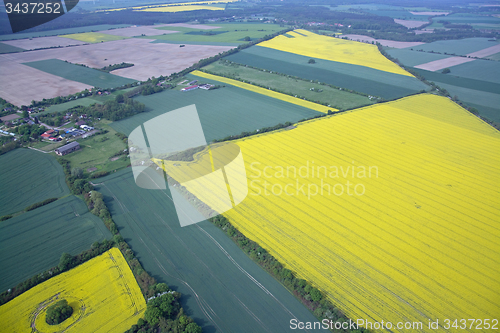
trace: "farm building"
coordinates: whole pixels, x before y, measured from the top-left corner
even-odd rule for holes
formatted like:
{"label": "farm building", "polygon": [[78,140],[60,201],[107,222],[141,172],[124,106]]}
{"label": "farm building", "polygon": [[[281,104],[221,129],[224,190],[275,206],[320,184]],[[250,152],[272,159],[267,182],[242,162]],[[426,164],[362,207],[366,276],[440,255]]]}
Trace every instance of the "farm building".
{"label": "farm building", "polygon": [[200,86],[196,85],[194,85],[184,88],[182,88],[181,91],[190,91],[198,88]]}
{"label": "farm building", "polygon": [[81,148],[78,142],[74,141],[59,148],[55,149],[56,154],[62,156],[72,152]]}
{"label": "farm building", "polygon": [[200,90],[201,89],[208,90],[213,87],[214,87],[214,85],[208,84],[203,84],[199,85]]}

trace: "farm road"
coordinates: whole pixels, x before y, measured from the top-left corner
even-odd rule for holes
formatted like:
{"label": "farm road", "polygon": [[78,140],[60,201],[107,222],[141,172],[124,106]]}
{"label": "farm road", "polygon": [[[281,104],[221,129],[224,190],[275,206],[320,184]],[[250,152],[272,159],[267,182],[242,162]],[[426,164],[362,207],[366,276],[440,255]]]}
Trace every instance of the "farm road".
{"label": "farm road", "polygon": [[219,229],[207,221],[181,228],[177,219],[175,210],[168,191],[158,190],[144,190],[136,186],[130,169],[126,169],[104,178],[95,186],[103,194],[121,234],[129,243],[146,270],[161,282],[165,282],[184,295],[181,300],[186,312],[191,316],[204,328],[204,332],[291,332],[290,320],[295,318],[301,321],[316,321],[313,315],[281,285],[251,260]]}

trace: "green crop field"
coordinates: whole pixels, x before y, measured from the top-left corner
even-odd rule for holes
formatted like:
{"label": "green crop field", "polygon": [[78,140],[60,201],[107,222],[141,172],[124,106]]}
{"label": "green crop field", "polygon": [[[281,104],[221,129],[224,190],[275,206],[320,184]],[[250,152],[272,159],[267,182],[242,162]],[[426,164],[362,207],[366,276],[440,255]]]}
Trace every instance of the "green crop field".
{"label": "green crop field", "polygon": [[20,211],[32,204],[54,197],[61,197],[69,194],[69,190],[65,182],[65,178],[62,167],[53,156],[32,150],[28,149],[16,149],[0,156],[0,187],[2,190],[0,193],[0,216]]}
{"label": "green crop field", "polygon": [[24,49],[0,42],[0,54],[10,53],[26,51]]}
{"label": "green crop field", "polygon": [[[145,269],[160,282],[165,282],[175,290],[182,293],[181,303],[188,315],[193,316],[206,332],[241,332],[250,327],[256,332],[289,332],[291,313],[301,321],[316,321],[312,314],[281,285],[266,272],[253,262],[219,229],[206,221],[181,228],[168,190],[147,190],[139,188],[135,184],[131,170],[127,168],[111,175],[100,179],[96,189],[102,193],[121,234],[136,254]],[[213,321],[209,321],[205,313],[209,314]],[[249,275],[256,281],[250,280]]]}
{"label": "green crop field", "polygon": [[473,26],[475,29],[482,30],[499,30],[500,28],[500,24],[498,23],[481,23],[475,24],[477,23],[473,23],[469,25]]}
{"label": "green crop field", "polygon": [[84,97],[86,98],[81,98],[67,102],[59,104],[53,105],[49,107],[43,111],[38,113],[39,115],[52,113],[57,112],[65,111],[71,108],[78,106],[89,106],[96,103],[100,103],[95,100],[89,97]]}
{"label": "green crop field", "polygon": [[0,291],[4,291],[31,277],[57,265],[61,254],[65,252],[75,255],[89,248],[96,241],[100,241],[111,238],[111,234],[106,228],[102,220],[89,212],[85,203],[80,199],[74,196],[69,196],[15,217],[0,223],[0,278]]}
{"label": "green crop field", "polygon": [[[251,40],[255,40],[265,36],[286,29],[276,24],[246,23],[222,23],[218,24],[214,24],[214,30],[203,30],[180,27],[164,27],[158,28],[159,32],[158,36],[150,36],[138,37],[141,38],[152,39],[176,43],[199,42],[207,44],[216,43],[215,46],[219,43],[241,44],[245,43],[244,38],[248,36]],[[162,35],[162,30],[180,31],[180,33],[171,33]],[[206,34],[213,31],[214,35],[208,35]]]}
{"label": "green crop field", "polygon": [[494,93],[481,91],[457,86],[440,82],[435,83],[442,88],[446,89],[452,96],[458,96],[460,100],[464,101],[471,106],[476,107],[481,115],[489,119],[500,123],[500,93],[496,94]]}
{"label": "green crop field", "polygon": [[103,88],[113,88],[132,83],[137,81],[89,68],[73,64],[57,59],[48,59],[39,61],[25,63],[23,64],[51,74],[70,80],[79,82],[93,86]]}
{"label": "green crop field", "polygon": [[234,62],[285,74],[299,77],[310,80],[316,80],[340,87],[388,99],[393,99],[405,96],[427,88],[427,86],[415,78],[381,71],[366,67],[319,59],[315,59],[316,64],[308,64],[310,57],[303,56],[263,47],[254,46],[224,58]]}
{"label": "green crop field", "polygon": [[[437,72],[433,72],[414,68],[414,70],[424,77],[429,81],[440,82],[460,87],[497,94],[500,90],[500,84],[479,80],[455,76],[453,74],[453,70],[448,74],[444,74]],[[453,69],[454,67],[450,68]]]}
{"label": "green crop field", "polygon": [[[127,135],[138,126],[150,119],[172,110],[193,104],[196,105],[205,136],[209,142],[215,139],[220,139],[230,135],[235,135],[245,131],[252,131],[266,127],[274,126],[280,123],[291,122],[321,114],[319,112],[236,87],[229,86],[209,91],[200,89],[184,92],[177,90],[169,90],[147,96],[140,96],[135,99],[145,105],[152,111],[138,114],[130,118],[111,123],[114,129]],[[188,76],[189,80],[198,80],[202,82],[220,84],[220,82],[212,81],[193,76]]]}
{"label": "green crop field", "polygon": [[404,10],[370,10],[369,13],[381,16],[386,16],[395,19],[413,20],[420,21],[425,21],[427,20],[427,16],[419,15],[414,15],[408,11]]}
{"label": "green crop field", "polygon": [[78,139],[81,149],[70,154],[64,156],[64,158],[70,161],[72,167],[77,167],[82,168],[85,173],[87,169],[95,167],[99,171],[113,171],[127,166],[129,162],[125,155],[114,161],[109,160],[113,157],[113,155],[127,148],[127,145],[119,137],[115,135],[116,131],[108,125],[109,122],[102,119],[96,127],[108,130],[108,133],[95,135],[85,139]]}
{"label": "green crop field", "polygon": [[470,53],[478,51],[492,46],[498,45],[498,42],[490,41],[490,38],[464,38],[466,39],[454,40],[442,40],[420,45],[413,47],[414,50],[434,51],[435,52],[459,55],[466,55]]}
{"label": "green crop field", "polygon": [[105,24],[101,25],[96,25],[81,27],[52,30],[36,32],[17,33],[13,34],[0,35],[0,40],[10,40],[30,38],[50,36],[54,36],[68,34],[88,32],[122,28],[130,26],[129,24],[124,24],[114,25]]}
{"label": "green crop field", "polygon": [[461,77],[491,82],[493,83],[500,84],[500,63],[495,61],[478,59],[473,61],[450,67],[451,72],[449,74]]}
{"label": "green crop field", "polygon": [[494,54],[487,57],[485,58],[488,59],[496,61],[500,61],[500,52],[495,54]]}
{"label": "green crop field", "polygon": [[309,81],[293,79],[285,75],[281,75],[261,70],[246,67],[242,65],[234,64],[226,64],[224,60],[209,65],[203,68],[216,74],[239,80],[245,80],[255,84],[276,89],[281,92],[293,95],[303,96],[309,100],[315,101],[319,103],[327,103],[334,108],[341,109],[349,109],[374,103],[367,97],[343,91],[339,91],[339,89],[316,83],[312,83]]}
{"label": "green crop field", "polygon": [[404,65],[413,67],[422,64],[433,61],[447,58],[452,57],[447,55],[423,52],[416,51],[421,49],[420,46],[416,46],[411,48],[413,49],[412,51],[410,48],[400,49],[386,48],[386,52],[392,57],[397,59]]}
{"label": "green crop field", "polygon": [[477,23],[496,24],[500,24],[500,18],[489,16],[472,14],[468,13],[454,13],[441,18],[435,18],[436,21],[440,20],[447,21],[454,24],[466,24]]}

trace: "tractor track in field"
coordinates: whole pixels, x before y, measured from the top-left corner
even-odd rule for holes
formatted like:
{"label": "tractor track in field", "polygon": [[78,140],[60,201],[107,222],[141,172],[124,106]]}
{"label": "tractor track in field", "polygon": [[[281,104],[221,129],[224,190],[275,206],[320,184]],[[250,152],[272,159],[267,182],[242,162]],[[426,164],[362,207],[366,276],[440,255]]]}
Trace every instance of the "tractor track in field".
{"label": "tractor track in field", "polygon": [[[148,234],[140,225],[130,213],[126,205],[120,201],[104,182],[95,185],[99,185],[105,187],[112,196],[126,216],[133,220],[136,227],[140,229],[148,239],[144,240],[141,236],[137,235],[138,239],[144,246],[158,267],[165,275],[178,281],[191,290],[192,294],[201,310],[210,323],[214,325],[219,332],[233,332],[230,328],[224,325],[222,320],[204,299],[183,279],[183,275],[179,272],[174,263],[165,255]],[[255,321],[263,332],[273,333],[272,329],[266,326],[258,316],[252,312],[248,306],[241,300],[221,281],[216,276],[208,266],[197,256],[193,253],[185,243],[163,219],[159,215],[155,213],[156,218],[165,226],[187,251],[191,253],[198,262],[205,267],[210,275],[226,289],[229,293]],[[198,225],[195,225],[197,229],[212,242],[216,245],[219,250],[230,260],[233,265],[246,276],[266,294],[270,297],[292,318],[298,319],[295,315],[255,278],[242,267],[237,262],[218,241],[213,238],[207,231]],[[158,257],[150,246],[152,244],[161,257],[173,268],[178,276],[173,275],[163,266]],[[170,201],[174,201],[168,194],[162,191],[162,192]],[[225,327],[221,328],[216,322],[216,320]],[[147,202],[144,203],[149,206]]]}

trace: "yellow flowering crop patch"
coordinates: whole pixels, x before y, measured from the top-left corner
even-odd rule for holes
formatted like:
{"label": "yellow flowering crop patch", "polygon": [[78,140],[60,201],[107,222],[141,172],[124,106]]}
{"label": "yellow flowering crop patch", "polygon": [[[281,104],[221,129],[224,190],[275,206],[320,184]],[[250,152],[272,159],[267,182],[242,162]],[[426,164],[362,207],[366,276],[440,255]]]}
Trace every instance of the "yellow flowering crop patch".
{"label": "yellow flowering crop patch", "polygon": [[262,42],[257,45],[261,46],[314,58],[339,62],[368,67],[387,72],[408,76],[413,76],[400,67],[383,56],[378,50],[377,46],[369,44],[325,36],[315,34],[305,30],[299,29],[288,33],[296,38],[291,38],[281,35],[267,41]]}
{"label": "yellow flowering crop patch", "polygon": [[187,5],[183,6],[166,6],[150,8],[142,9],[138,11],[153,12],[180,12],[184,11],[205,10],[224,10],[224,8],[220,7],[211,6],[195,5]]}
{"label": "yellow flowering crop patch", "polygon": [[126,37],[118,36],[101,33],[93,32],[88,32],[86,33],[80,33],[74,34],[60,35],[59,37],[69,38],[85,42],[93,43],[97,43],[125,39],[129,37]]}
{"label": "yellow flowering crop patch", "polygon": [[[65,332],[69,333],[122,332],[128,329],[142,317],[146,308],[146,304],[139,287],[128,265],[120,251],[115,247],[103,254],[69,271],[54,277],[29,290],[0,307],[0,332],[20,333],[25,332]],[[66,299],[73,310],[72,316],[60,324],[51,326],[45,322],[46,308],[60,299]]]}
{"label": "yellow flowering crop patch", "polygon": [[[181,3],[171,3],[158,5],[144,6],[136,6],[131,9],[137,10],[146,9],[146,8],[150,9],[170,7],[191,6],[202,5],[223,4],[240,1],[238,0],[213,0],[209,1],[200,1]],[[127,9],[129,8],[115,8],[117,9],[101,10],[104,11],[118,11]],[[195,10],[197,9],[180,9],[176,10],[171,11],[178,11]],[[201,9],[205,9],[218,10],[212,7],[206,8],[199,8]],[[206,6],[201,6],[204,7]]]}
{"label": "yellow flowering crop patch", "polygon": [[[240,231],[266,249],[300,277],[310,281],[352,319],[391,323],[393,332],[408,332],[405,328],[397,328],[397,322],[422,322],[421,332],[436,332],[428,327],[428,320],[439,321],[442,332],[445,319],[498,318],[500,311],[500,211],[500,133],[447,98],[427,94],[409,97],[299,124],[296,129],[274,132],[235,141],[240,147],[245,161],[249,193],[244,201],[225,214]],[[196,195],[197,189],[188,189]]]}
{"label": "yellow flowering crop patch", "polygon": [[337,111],[336,109],[319,104],[307,101],[284,94],[280,93],[274,91],[238,81],[231,79],[198,71],[195,71],[190,74],[197,76],[217,81],[228,84],[247,90],[251,91],[274,98],[311,109],[317,111],[324,113],[328,113],[328,110]]}

